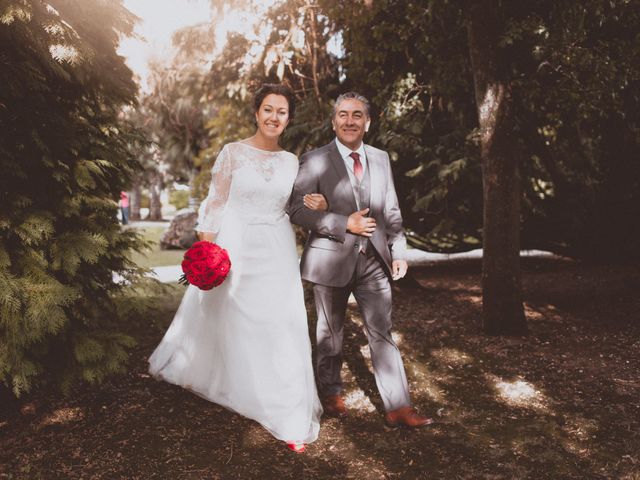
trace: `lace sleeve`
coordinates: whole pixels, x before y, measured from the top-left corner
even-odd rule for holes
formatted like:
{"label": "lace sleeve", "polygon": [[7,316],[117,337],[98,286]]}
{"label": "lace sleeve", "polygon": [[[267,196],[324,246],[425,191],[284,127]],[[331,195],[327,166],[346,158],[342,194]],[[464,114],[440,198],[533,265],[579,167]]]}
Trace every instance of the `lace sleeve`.
{"label": "lace sleeve", "polygon": [[232,177],[231,161],[227,146],[224,146],[217,158],[212,169],[212,178],[207,197],[201,204],[199,208],[196,231],[201,232],[218,233],[221,225],[229,195]]}

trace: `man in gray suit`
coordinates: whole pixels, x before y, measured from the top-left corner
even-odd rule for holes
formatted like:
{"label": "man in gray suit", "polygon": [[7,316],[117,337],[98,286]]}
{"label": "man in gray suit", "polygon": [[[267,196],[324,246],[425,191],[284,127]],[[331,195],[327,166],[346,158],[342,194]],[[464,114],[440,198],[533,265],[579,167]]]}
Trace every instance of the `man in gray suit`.
{"label": "man in gray suit", "polygon": [[[341,377],[343,329],[348,299],[352,292],[361,310],[369,345],[376,382],[386,410],[385,420],[388,425],[414,427],[429,424],[432,420],[417,414],[411,405],[407,381],[400,353],[391,335],[391,293],[390,278],[396,280],[406,275],[407,263],[405,259],[406,244],[388,153],[363,143],[363,138],[370,125],[369,104],[366,98],[353,91],[339,96],[335,103],[332,122],[337,138],[329,144],[302,156],[289,207],[290,220],[308,229],[310,234],[301,259],[302,278],[312,282],[317,312],[317,374],[321,398],[326,414],[343,418],[347,413],[343,398]],[[326,199],[327,209],[317,210],[324,202],[320,194]]]}

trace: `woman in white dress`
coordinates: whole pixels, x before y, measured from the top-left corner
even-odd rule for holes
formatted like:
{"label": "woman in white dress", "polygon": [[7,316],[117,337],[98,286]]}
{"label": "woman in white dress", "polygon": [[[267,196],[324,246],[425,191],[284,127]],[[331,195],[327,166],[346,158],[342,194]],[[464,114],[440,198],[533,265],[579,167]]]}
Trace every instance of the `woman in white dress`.
{"label": "woman in white dress", "polygon": [[[205,398],[258,422],[276,438],[286,442],[290,450],[304,452],[305,444],[317,440],[322,409],[317,394],[312,366],[307,321],[294,232],[284,210],[299,168],[296,156],[281,149],[277,141],[295,112],[295,99],[291,90],[284,86],[267,84],[255,93],[254,106],[257,129],[253,137],[223,146],[214,165],[209,193],[199,210],[197,230],[201,239],[214,241],[227,250],[232,264],[230,274],[222,285],[208,292],[189,285],[173,321],[160,344],[149,359],[151,374],[155,377],[183,387]],[[309,203],[323,209],[327,207],[320,196]]]}

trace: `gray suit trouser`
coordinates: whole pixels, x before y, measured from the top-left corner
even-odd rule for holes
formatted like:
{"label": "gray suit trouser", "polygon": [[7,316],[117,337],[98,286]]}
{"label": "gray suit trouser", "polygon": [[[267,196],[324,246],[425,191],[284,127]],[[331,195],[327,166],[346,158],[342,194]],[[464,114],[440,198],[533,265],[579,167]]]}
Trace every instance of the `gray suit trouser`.
{"label": "gray suit trouser", "polygon": [[343,390],[341,380],[343,329],[349,295],[353,294],[359,306],[368,340],[376,383],[386,411],[390,411],[411,405],[405,371],[399,350],[391,335],[391,319],[392,303],[390,282],[379,260],[373,252],[373,248],[369,248],[366,254],[359,254],[354,273],[349,283],[344,287],[332,287],[314,284],[314,294],[317,312],[317,371],[319,388],[321,397],[338,394]]}

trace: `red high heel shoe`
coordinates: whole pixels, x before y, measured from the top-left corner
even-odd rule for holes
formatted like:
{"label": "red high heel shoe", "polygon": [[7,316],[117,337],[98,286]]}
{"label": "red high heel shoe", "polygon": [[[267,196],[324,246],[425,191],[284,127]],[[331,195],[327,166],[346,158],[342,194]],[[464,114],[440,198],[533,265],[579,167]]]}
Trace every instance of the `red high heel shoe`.
{"label": "red high heel shoe", "polygon": [[306,448],[306,444],[303,442],[298,441],[295,441],[291,442],[286,442],[287,448],[294,452],[299,454],[304,453]]}

